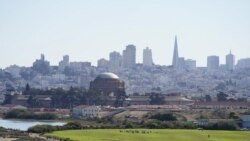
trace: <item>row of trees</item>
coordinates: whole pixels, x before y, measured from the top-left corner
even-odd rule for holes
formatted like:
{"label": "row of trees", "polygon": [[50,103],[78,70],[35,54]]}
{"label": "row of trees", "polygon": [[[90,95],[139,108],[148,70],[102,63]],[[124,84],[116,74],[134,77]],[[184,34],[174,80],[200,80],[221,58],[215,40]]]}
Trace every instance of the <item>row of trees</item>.
{"label": "row of trees", "polygon": [[9,111],[9,112],[5,114],[4,118],[8,118],[23,119],[31,119],[46,120],[52,120],[57,118],[57,116],[55,114],[49,113],[36,114],[36,113],[25,110],[15,109],[16,110]]}
{"label": "row of trees", "polygon": [[28,129],[28,132],[37,133],[44,133],[56,131],[60,130],[64,130],[83,129],[134,129],[138,128],[155,129],[195,129],[200,128],[210,130],[235,130],[239,129],[238,125],[234,123],[230,122],[225,122],[209,123],[208,125],[202,126],[200,127],[195,124],[191,122],[173,121],[166,121],[150,120],[152,121],[132,122],[125,122],[113,124],[104,124],[100,126],[101,125],[84,125],[78,122],[70,122],[65,125],[61,126],[40,125],[35,126]]}
{"label": "row of trees", "polygon": [[[238,98],[237,100],[233,99],[228,99],[229,95],[223,92],[219,92],[216,96],[217,96],[217,101],[221,102],[224,101],[236,101],[245,102],[248,100],[245,98]],[[211,102],[212,100],[211,96],[210,95],[206,95],[205,97],[205,101],[207,102]]]}
{"label": "row of trees", "polygon": [[104,105],[105,103],[104,104],[105,99],[101,97],[98,93],[94,92],[90,92],[76,88],[72,88],[68,91],[66,91],[61,89],[57,89],[50,91],[51,99],[52,99],[51,104],[52,107],[56,107],[71,108],[77,105]]}
{"label": "row of trees", "polygon": [[[71,87],[69,90],[64,90],[61,88],[53,89],[49,90],[45,90],[30,88],[30,87],[27,83],[25,90],[23,91],[23,95],[25,95],[29,97],[27,101],[29,107],[36,108],[42,107],[42,103],[40,102],[39,98],[48,96],[51,100],[50,107],[55,108],[73,108],[74,106],[81,105],[106,105],[107,103],[108,97],[99,92],[95,91],[88,91],[84,89]],[[117,92],[116,99],[114,102],[114,106],[118,106],[116,107],[122,106],[124,101],[126,97],[126,93],[121,91],[122,92]],[[6,98],[4,104],[11,104],[11,103],[13,96],[9,95],[6,95]]]}
{"label": "row of trees", "polygon": [[154,115],[153,115],[149,118],[154,119],[161,121],[175,121],[178,119],[172,114],[174,113],[162,113],[164,114],[159,113]]}
{"label": "row of trees", "polygon": [[[33,108],[37,108],[42,107],[42,105],[39,100],[42,96],[47,96],[51,98],[51,101],[50,106],[53,108],[71,108],[78,105],[107,105],[108,97],[104,95],[100,92],[94,91],[89,91],[85,89],[71,87],[69,90],[65,90],[61,88],[52,89],[48,90],[35,89],[30,87],[28,83],[23,91],[23,95],[29,96],[28,100],[27,101],[28,105]],[[160,105],[165,104],[165,99],[163,94],[157,93],[151,93],[149,97],[151,106],[152,105]],[[116,99],[114,102],[114,106],[119,107],[123,106],[123,104],[126,98],[127,97],[125,92],[123,91],[120,91],[116,92]],[[12,98],[14,96],[8,95],[6,95],[6,98],[4,104],[11,104]]]}

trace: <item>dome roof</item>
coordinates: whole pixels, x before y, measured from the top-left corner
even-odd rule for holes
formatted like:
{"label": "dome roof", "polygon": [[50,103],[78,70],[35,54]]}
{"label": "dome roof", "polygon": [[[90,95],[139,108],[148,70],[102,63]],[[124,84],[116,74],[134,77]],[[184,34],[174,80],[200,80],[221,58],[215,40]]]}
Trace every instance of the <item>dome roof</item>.
{"label": "dome roof", "polygon": [[119,79],[119,78],[116,74],[108,72],[105,72],[100,74],[96,77],[98,78],[107,79]]}

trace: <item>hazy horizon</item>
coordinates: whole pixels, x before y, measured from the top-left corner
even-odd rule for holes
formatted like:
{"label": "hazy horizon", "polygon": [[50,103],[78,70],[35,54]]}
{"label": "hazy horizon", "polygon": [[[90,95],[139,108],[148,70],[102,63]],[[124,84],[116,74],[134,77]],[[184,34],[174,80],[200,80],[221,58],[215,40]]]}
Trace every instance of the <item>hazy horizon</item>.
{"label": "hazy horizon", "polygon": [[214,0],[206,0],[202,1],[198,0],[178,0],[174,1],[168,0],[106,0],[102,1],[94,0],[75,0],[71,1],[63,0],[46,0],[40,1],[24,0],[20,1],[16,0],[0,0],[0,69],[15,64],[21,66],[31,66],[34,61],[39,58],[41,53],[45,54],[46,60],[50,61],[52,65],[57,65],[64,55],[68,54],[70,57],[70,61],[90,61],[94,66],[99,58],[108,58],[110,52],[115,51],[121,52],[129,44],[135,44],[137,51],[137,63],[142,62],[142,50],[148,46],[152,50],[154,63],[161,65],[171,65],[174,46],[174,38],[177,34],[179,49],[179,55],[188,59],[193,59],[197,61],[197,66],[206,66],[206,62],[207,56],[214,55],[220,56],[220,63],[225,64],[225,56],[231,49],[237,60],[250,57],[250,0],[222,0],[218,1]]}

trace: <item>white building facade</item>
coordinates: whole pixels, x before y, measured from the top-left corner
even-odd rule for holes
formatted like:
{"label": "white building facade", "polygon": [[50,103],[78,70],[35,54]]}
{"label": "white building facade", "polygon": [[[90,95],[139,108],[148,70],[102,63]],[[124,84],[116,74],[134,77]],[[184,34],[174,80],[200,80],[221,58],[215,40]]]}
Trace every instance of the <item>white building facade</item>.
{"label": "white building facade", "polygon": [[99,112],[100,114],[101,108],[99,106],[95,106],[79,105],[81,106],[74,107],[72,111],[72,116],[75,118],[85,119],[86,118],[95,118],[99,117]]}

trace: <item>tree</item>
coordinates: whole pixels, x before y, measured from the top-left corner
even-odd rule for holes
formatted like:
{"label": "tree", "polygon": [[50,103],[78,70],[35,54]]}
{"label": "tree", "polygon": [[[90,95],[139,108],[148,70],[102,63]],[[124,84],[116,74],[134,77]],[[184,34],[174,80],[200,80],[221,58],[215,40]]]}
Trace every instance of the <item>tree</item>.
{"label": "tree", "polygon": [[70,90],[66,91],[60,88],[46,91],[46,95],[50,95],[52,100],[51,105],[55,108],[72,108],[77,105],[92,105],[96,104],[99,105],[100,103],[100,97],[97,93],[93,92],[88,92],[85,90],[80,89],[71,87]]}
{"label": "tree", "polygon": [[30,93],[30,87],[28,83],[27,83],[24,91],[23,92],[24,95],[29,95]]}
{"label": "tree", "polygon": [[161,94],[156,93],[152,93],[150,96],[150,104],[153,105],[161,105],[165,103],[165,100],[163,95]]}
{"label": "tree", "polygon": [[71,87],[69,91],[68,92],[68,93],[65,98],[66,103],[68,104],[68,108],[72,109],[70,108],[72,108],[79,103],[79,95],[81,92],[79,89]]}
{"label": "tree", "polygon": [[230,112],[229,114],[229,118],[232,119],[238,119],[239,117],[234,113],[236,112]]}
{"label": "tree", "polygon": [[35,108],[39,107],[40,105],[39,101],[37,97],[38,96],[32,95],[30,95],[27,102],[28,103],[30,107]]}
{"label": "tree", "polygon": [[228,95],[222,92],[219,92],[217,95],[217,100],[220,101],[226,101],[228,96]]}
{"label": "tree", "polygon": [[87,105],[105,105],[106,101],[105,100],[105,95],[104,97],[101,93],[100,95],[100,92],[94,91],[89,91],[84,93],[86,94],[82,96],[85,97],[82,99],[85,99]]}
{"label": "tree", "polygon": [[116,100],[114,104],[115,107],[122,107],[126,97],[126,95],[125,91],[118,91],[116,96]]}
{"label": "tree", "polygon": [[162,114],[159,113],[150,117],[152,119],[156,119],[162,121],[176,121],[177,119],[172,113],[168,113]]}
{"label": "tree", "polygon": [[51,100],[51,106],[54,108],[62,107],[61,106],[62,101],[60,101],[60,97],[62,97],[59,95],[63,95],[64,90],[63,92],[63,90],[61,91],[58,89],[54,90],[53,91],[53,95],[51,97],[52,102]]}
{"label": "tree", "polygon": [[223,83],[219,83],[215,88],[215,90],[224,90],[226,87],[227,86]]}
{"label": "tree", "polygon": [[25,89],[25,91],[30,91],[30,87],[28,83],[27,82]]}
{"label": "tree", "polygon": [[7,83],[5,84],[6,90],[6,91],[10,92],[15,91],[15,89],[11,84]]}
{"label": "tree", "polygon": [[6,94],[5,97],[3,104],[3,105],[7,104],[11,104],[12,99],[12,95],[10,94]]}
{"label": "tree", "polygon": [[238,129],[238,125],[237,127],[236,123],[232,122],[227,122],[224,121],[215,123],[210,123],[202,128],[205,128],[203,129],[214,130],[237,130]]}
{"label": "tree", "polygon": [[211,102],[212,100],[211,96],[210,95],[206,95],[205,98],[206,102]]}
{"label": "tree", "polygon": [[247,102],[247,98],[238,98],[237,100],[241,102]]}

